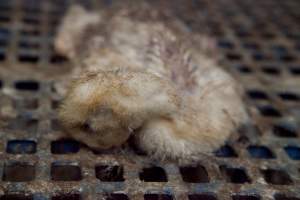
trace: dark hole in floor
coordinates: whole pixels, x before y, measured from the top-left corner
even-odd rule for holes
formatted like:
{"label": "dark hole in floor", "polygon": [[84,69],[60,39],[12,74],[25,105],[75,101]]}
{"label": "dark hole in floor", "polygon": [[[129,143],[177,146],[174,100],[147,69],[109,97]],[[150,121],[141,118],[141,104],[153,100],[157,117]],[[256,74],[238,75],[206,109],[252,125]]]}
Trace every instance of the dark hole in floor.
{"label": "dark hole in floor", "polygon": [[35,36],[35,37],[40,35],[41,34],[40,30],[36,29],[33,29],[29,30],[21,30],[20,33],[22,36]]}
{"label": "dark hole in floor", "polygon": [[215,194],[189,194],[188,197],[189,200],[217,200],[217,198]]}
{"label": "dark hole in floor", "polygon": [[280,112],[272,106],[270,105],[266,105],[262,106],[258,106],[258,108],[261,114],[266,117],[280,117],[282,116]]}
{"label": "dark hole in floor", "polygon": [[34,180],[35,176],[35,166],[27,163],[19,162],[15,162],[13,163],[8,163],[4,164],[4,169],[2,179],[3,181],[18,182],[25,182]]}
{"label": "dark hole in floor", "polygon": [[232,196],[232,200],[260,200],[261,199],[259,195],[246,195],[242,194],[244,195],[234,195]]}
{"label": "dark hole in floor", "polygon": [[290,73],[296,76],[299,76],[300,74],[300,67],[290,67],[289,69]]}
{"label": "dark hole in floor", "polygon": [[57,109],[59,108],[61,101],[57,100],[52,100],[51,105],[52,109],[56,110]]}
{"label": "dark hole in floor", "polygon": [[269,66],[264,66],[263,65],[262,70],[265,74],[272,75],[279,75],[280,74],[280,70],[277,68]]}
{"label": "dark hole in floor", "polygon": [[106,198],[106,200],[129,200],[128,196],[125,194],[108,194]]}
{"label": "dark hole in floor", "polygon": [[260,100],[265,100],[269,99],[267,95],[267,94],[262,91],[258,90],[256,90],[252,89],[254,90],[249,90],[248,89],[247,94],[251,99]]}
{"label": "dark hole in floor", "polygon": [[0,200],[33,200],[33,196],[32,195],[18,194],[6,194],[2,196],[1,195]]}
{"label": "dark hole in floor", "polygon": [[239,168],[235,168],[229,167],[222,165],[221,167],[220,165],[220,170],[224,176],[225,176],[227,181],[229,182],[238,184],[251,183],[251,181],[246,172],[245,169]]}
{"label": "dark hole in floor", "polygon": [[294,195],[290,195],[278,193],[274,195],[274,199],[277,200],[300,200],[300,198],[293,196]]}
{"label": "dark hole in floor", "polygon": [[123,166],[114,166],[104,165],[100,165],[95,167],[96,177],[97,178],[102,181],[105,182],[123,182],[124,180],[123,173]]}
{"label": "dark hole in floor", "polygon": [[36,42],[30,42],[26,40],[21,40],[18,45],[19,45],[20,48],[29,49],[38,49],[40,46],[40,44]]}
{"label": "dark hole in floor", "polygon": [[226,56],[227,59],[230,60],[234,61],[239,60],[243,59],[241,58],[243,57],[239,54],[237,53],[227,53]]}
{"label": "dark hole in floor", "polygon": [[40,90],[39,89],[39,83],[35,81],[29,80],[22,80],[24,81],[19,81],[15,82],[15,88],[19,90],[34,91]]}
{"label": "dark hole in floor", "polygon": [[61,194],[59,195],[54,196],[50,199],[53,200],[81,200],[81,195],[79,194]]}
{"label": "dark hole in floor", "polygon": [[237,153],[235,151],[231,146],[227,145],[223,146],[216,151],[215,154],[218,157],[237,157]]}
{"label": "dark hole in floor", "polygon": [[288,146],[284,147],[284,149],[285,151],[291,159],[296,160],[300,160],[300,147],[292,146]]}
{"label": "dark hole in floor", "polygon": [[293,93],[287,92],[283,92],[285,93],[280,93],[279,96],[282,100],[287,101],[299,101],[300,97],[299,99],[299,96]]}
{"label": "dark hole in floor", "polygon": [[61,64],[67,61],[67,58],[61,55],[55,54],[50,57],[50,62],[54,64]]}
{"label": "dark hole in floor", "polygon": [[252,158],[270,159],[275,158],[274,154],[272,152],[270,149],[264,146],[260,146],[252,145],[247,148],[247,149]]}
{"label": "dark hole in floor", "polygon": [[75,165],[59,164],[53,163],[51,166],[51,179],[54,181],[80,181],[82,178],[81,170],[79,166]]}
{"label": "dark hole in floor", "polygon": [[180,167],[180,171],[183,181],[190,183],[207,183],[210,181],[209,178],[208,174],[206,170],[203,166],[199,165],[195,166],[192,166]]}
{"label": "dark hole in floor", "polygon": [[269,59],[268,58],[265,54],[258,52],[256,52],[252,54],[252,58],[256,61],[261,61]]}
{"label": "dark hole in floor", "polygon": [[239,65],[241,66],[237,66],[237,69],[240,73],[245,74],[249,74],[253,72],[251,68],[245,65]]}
{"label": "dark hole in floor", "polygon": [[139,179],[145,182],[166,182],[168,181],[166,173],[164,169],[160,167],[154,166],[155,167],[143,168],[142,172],[139,173]]}
{"label": "dark hole in floor", "polygon": [[62,140],[52,141],[51,144],[51,153],[54,154],[64,154],[77,153],[79,151],[80,147],[80,143],[74,140],[68,139],[60,139]]}
{"label": "dark hole in floor", "polygon": [[279,59],[284,62],[292,62],[296,60],[297,59],[293,56],[288,54],[284,55],[279,56]]}
{"label": "dark hole in floor", "polygon": [[218,43],[218,47],[228,49],[233,49],[234,48],[234,44],[232,42],[224,40],[220,40]]}
{"label": "dark hole in floor", "polygon": [[285,171],[277,169],[268,169],[264,170],[261,170],[263,175],[264,175],[264,178],[267,183],[277,185],[289,185],[293,183],[290,177]]}
{"label": "dark hole in floor", "polygon": [[[8,40],[0,38],[0,47],[5,48],[8,44]],[[0,21],[1,21],[1,20],[0,19]]]}
{"label": "dark hole in floor", "polygon": [[173,200],[173,199],[172,195],[166,194],[145,194],[144,196],[144,200]]}
{"label": "dark hole in floor", "polygon": [[39,56],[35,55],[25,54],[20,54],[18,57],[19,61],[22,62],[33,63],[37,63],[39,60]]}
{"label": "dark hole in floor", "polygon": [[4,61],[6,58],[6,54],[4,52],[0,52],[0,61]]}
{"label": "dark hole in floor", "polygon": [[260,48],[259,44],[252,42],[245,42],[243,45],[244,48],[250,50],[256,50],[260,49]]}
{"label": "dark hole in floor", "polygon": [[6,151],[7,153],[16,154],[31,154],[36,153],[36,143],[35,141],[27,140],[9,140],[6,147]]}
{"label": "dark hole in floor", "polygon": [[297,129],[296,125],[286,122],[284,123],[278,123],[273,125],[273,134],[279,137],[297,137]]}
{"label": "dark hole in floor", "polygon": [[24,17],[22,21],[27,24],[32,25],[39,25],[40,24],[40,20],[36,18],[32,18],[31,16],[31,18],[27,17],[25,19]]}

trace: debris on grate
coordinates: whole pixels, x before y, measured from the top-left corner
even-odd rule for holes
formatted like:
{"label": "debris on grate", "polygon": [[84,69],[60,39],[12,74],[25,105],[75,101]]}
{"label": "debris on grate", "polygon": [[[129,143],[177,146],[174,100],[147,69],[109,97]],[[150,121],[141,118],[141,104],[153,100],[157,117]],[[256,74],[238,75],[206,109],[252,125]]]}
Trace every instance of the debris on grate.
{"label": "debris on grate", "polygon": [[104,182],[122,182],[124,181],[123,172],[123,167],[121,166],[117,166],[99,165],[95,167],[96,177],[100,180]]}

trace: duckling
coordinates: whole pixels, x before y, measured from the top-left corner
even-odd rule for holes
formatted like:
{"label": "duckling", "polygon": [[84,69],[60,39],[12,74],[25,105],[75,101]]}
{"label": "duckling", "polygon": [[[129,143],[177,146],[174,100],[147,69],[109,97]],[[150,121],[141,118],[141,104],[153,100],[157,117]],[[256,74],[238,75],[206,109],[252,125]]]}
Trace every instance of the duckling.
{"label": "duckling", "polygon": [[68,135],[96,149],[107,149],[120,146],[126,142],[130,136],[134,137],[140,147],[152,158],[174,160],[178,162],[190,163],[201,159],[201,155],[211,153],[222,145],[241,126],[250,120],[241,97],[243,91],[235,80],[217,64],[215,60],[202,51],[205,42],[185,31],[182,25],[177,21],[167,23],[157,20],[148,20],[136,18],[123,8],[112,12],[107,11],[95,12],[88,11],[77,5],[70,8],[62,22],[55,40],[55,47],[57,51],[66,56],[72,61],[74,68],[70,79],[66,77],[67,87],[64,100],[59,110],[59,117]]}

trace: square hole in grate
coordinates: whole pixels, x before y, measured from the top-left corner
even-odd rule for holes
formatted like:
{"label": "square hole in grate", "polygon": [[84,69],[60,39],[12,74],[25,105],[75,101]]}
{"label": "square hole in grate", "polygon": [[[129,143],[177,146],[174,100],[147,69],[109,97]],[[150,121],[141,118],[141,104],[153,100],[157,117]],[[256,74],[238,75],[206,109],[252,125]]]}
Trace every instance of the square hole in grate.
{"label": "square hole in grate", "polygon": [[173,200],[173,196],[168,194],[145,194],[144,196],[144,200]]}
{"label": "square hole in grate", "polygon": [[201,194],[189,194],[188,197],[189,200],[217,200],[217,198],[215,194],[212,194],[205,193]]}
{"label": "square hole in grate", "polygon": [[237,53],[227,53],[226,56],[227,59],[233,61],[241,60],[242,59],[242,55],[241,55]]}
{"label": "square hole in grate", "polygon": [[166,182],[168,181],[166,173],[164,169],[160,167],[154,166],[153,167],[145,168],[143,168],[142,172],[139,173],[139,176],[140,180],[147,182]]}
{"label": "square hole in grate", "polygon": [[227,40],[221,40],[219,41],[218,42],[218,47],[228,49],[233,49],[234,48],[234,44],[231,42]]}
{"label": "square hole in grate", "polygon": [[239,67],[238,65],[236,69],[241,73],[244,74],[249,74],[253,72],[253,71],[249,66],[243,65],[239,65]]}
{"label": "square hole in grate", "polygon": [[291,159],[296,160],[300,160],[300,148],[295,146],[288,146],[284,147],[284,149],[285,151]]}
{"label": "square hole in grate", "polygon": [[244,195],[237,194],[232,196],[232,200],[259,200],[261,199],[259,195],[252,195],[254,194],[249,195],[243,194]]}
{"label": "square hole in grate", "polygon": [[107,182],[123,182],[124,180],[123,173],[123,166],[116,166],[100,165],[95,167],[96,177],[97,178],[102,181]]}
{"label": "square hole in grate", "polygon": [[280,112],[272,106],[270,105],[266,105],[262,106],[258,106],[258,108],[261,114],[266,117],[280,117],[282,116]]}
{"label": "square hole in grate", "polygon": [[274,195],[274,199],[277,200],[300,200],[300,198],[298,197],[292,196],[294,195],[289,195],[278,193]]}
{"label": "square hole in grate", "polygon": [[38,62],[40,58],[39,57],[38,55],[25,54],[21,54],[18,56],[18,60],[21,62],[29,63],[33,63],[34,64]]}
{"label": "square hole in grate", "polygon": [[266,74],[276,76],[280,74],[280,70],[278,68],[271,66],[262,66],[262,72],[264,72]]}
{"label": "square hole in grate", "polygon": [[58,194],[60,195],[56,195],[51,198],[51,200],[80,200],[82,199],[80,194]]}
{"label": "square hole in grate", "polygon": [[280,123],[274,124],[273,127],[273,134],[279,137],[297,137],[297,129],[296,125],[288,122],[282,122]]}
{"label": "square hole in grate", "polygon": [[4,164],[4,169],[2,179],[3,181],[18,182],[25,182],[34,180],[35,176],[35,166],[27,163],[21,162],[14,162],[12,163]]}
{"label": "square hole in grate", "polygon": [[63,56],[58,54],[53,54],[55,55],[51,55],[50,60],[51,63],[54,64],[61,64],[67,61],[67,58]]}
{"label": "square hole in grate", "polygon": [[235,168],[222,165],[221,167],[220,165],[220,170],[224,176],[225,176],[227,181],[233,183],[238,184],[251,183],[251,181],[246,172],[245,169],[241,168]]}
{"label": "square hole in grate", "polygon": [[272,152],[270,149],[264,146],[260,146],[252,145],[247,148],[247,149],[252,158],[270,159],[275,158],[274,154]]}
{"label": "square hole in grate", "polygon": [[265,181],[270,184],[279,185],[288,185],[293,183],[290,177],[285,171],[277,169],[264,169],[266,170],[261,170],[261,171],[264,176]]}
{"label": "square hole in grate", "polygon": [[128,196],[125,194],[121,194],[111,193],[113,194],[108,194],[106,195],[106,199],[104,200],[129,200]]}
{"label": "square hole in grate", "polygon": [[60,139],[62,140],[52,141],[51,144],[51,153],[54,154],[64,154],[77,153],[79,151],[80,147],[80,143],[74,140],[68,139]]}
{"label": "square hole in grate", "polygon": [[2,196],[1,195],[0,200],[33,200],[33,196],[32,195],[18,194],[6,194]]}
{"label": "square hole in grate", "polygon": [[207,183],[210,181],[209,178],[208,174],[205,168],[206,167],[200,166],[202,165],[199,165],[195,166],[190,166],[180,167],[180,171],[183,181],[190,183]]}
{"label": "square hole in grate", "polygon": [[285,101],[299,101],[299,99],[300,99],[298,95],[290,92],[283,92],[278,94],[281,99]]}
{"label": "square hole in grate", "polygon": [[29,30],[21,30],[20,33],[22,36],[39,36],[41,33],[41,31],[37,29],[33,29]]}
{"label": "square hole in grate", "polygon": [[6,59],[6,55],[5,52],[0,52],[0,61],[4,61]]}
{"label": "square hole in grate", "polygon": [[289,68],[290,73],[295,76],[299,76],[300,74],[300,67],[293,67],[293,66]]}
{"label": "square hole in grate", "polygon": [[223,146],[216,151],[215,150],[215,155],[218,157],[237,157],[237,153],[235,151],[232,147],[228,145],[225,145]]}
{"label": "square hole in grate", "polygon": [[20,48],[29,49],[38,49],[40,46],[40,44],[36,42],[30,42],[26,40],[21,40],[18,44]]}
{"label": "square hole in grate", "polygon": [[253,90],[249,90],[248,89],[247,94],[251,99],[258,100],[265,100],[269,99],[269,98],[265,92],[259,90],[251,89]]}
{"label": "square hole in grate", "polygon": [[7,142],[6,151],[7,153],[16,154],[31,154],[36,153],[36,143],[35,141],[27,140],[11,140]]}
{"label": "square hole in grate", "polygon": [[57,100],[52,100],[51,104],[51,108],[55,110],[59,108],[61,101]]}
{"label": "square hole in grate", "polygon": [[15,88],[19,90],[30,91],[35,91],[39,90],[39,82],[31,80],[19,80],[21,81],[16,81],[15,84]]}
{"label": "square hole in grate", "polygon": [[56,163],[52,163],[51,168],[51,179],[54,181],[78,181],[82,180],[82,176],[80,167],[78,165],[64,164]]}

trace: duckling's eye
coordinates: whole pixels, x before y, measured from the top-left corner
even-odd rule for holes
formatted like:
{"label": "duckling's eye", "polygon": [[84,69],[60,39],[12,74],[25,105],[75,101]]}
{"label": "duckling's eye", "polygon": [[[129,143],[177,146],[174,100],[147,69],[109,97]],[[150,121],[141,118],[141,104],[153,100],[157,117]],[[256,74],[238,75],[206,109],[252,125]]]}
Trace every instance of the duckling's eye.
{"label": "duckling's eye", "polygon": [[85,132],[92,133],[94,132],[89,123],[86,122],[84,123],[81,125],[80,124],[80,129]]}

